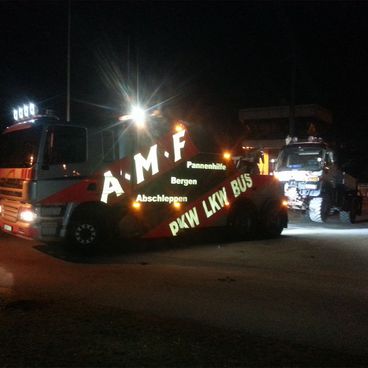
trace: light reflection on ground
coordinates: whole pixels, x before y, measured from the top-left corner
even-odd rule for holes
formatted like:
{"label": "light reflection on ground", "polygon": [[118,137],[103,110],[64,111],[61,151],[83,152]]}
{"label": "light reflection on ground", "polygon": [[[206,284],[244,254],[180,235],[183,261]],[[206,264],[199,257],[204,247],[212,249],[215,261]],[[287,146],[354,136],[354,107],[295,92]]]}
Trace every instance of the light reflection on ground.
{"label": "light reflection on ground", "polygon": [[363,236],[368,236],[368,228],[355,228],[349,229],[345,227],[324,227],[320,226],[316,227],[308,226],[298,226],[291,224],[288,228],[283,230],[283,235],[305,235],[309,234],[322,235],[337,235],[342,237]]}

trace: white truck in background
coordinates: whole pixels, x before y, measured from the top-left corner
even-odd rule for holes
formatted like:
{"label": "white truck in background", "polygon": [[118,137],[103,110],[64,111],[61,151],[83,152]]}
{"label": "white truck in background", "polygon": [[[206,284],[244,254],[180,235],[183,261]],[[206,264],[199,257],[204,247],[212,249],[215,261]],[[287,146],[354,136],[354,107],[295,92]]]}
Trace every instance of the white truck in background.
{"label": "white truck in background", "polygon": [[274,175],[283,183],[285,196],[288,198],[288,207],[293,210],[302,211],[307,213],[311,221],[322,223],[326,221],[329,215],[338,212],[341,222],[348,223],[352,223],[356,221],[356,216],[361,214],[362,208],[362,198],[359,193],[357,179],[348,174],[341,169],[337,163],[335,151],[320,139],[314,137],[310,137],[305,141],[299,141],[295,138],[293,139],[281,149],[275,168]]}

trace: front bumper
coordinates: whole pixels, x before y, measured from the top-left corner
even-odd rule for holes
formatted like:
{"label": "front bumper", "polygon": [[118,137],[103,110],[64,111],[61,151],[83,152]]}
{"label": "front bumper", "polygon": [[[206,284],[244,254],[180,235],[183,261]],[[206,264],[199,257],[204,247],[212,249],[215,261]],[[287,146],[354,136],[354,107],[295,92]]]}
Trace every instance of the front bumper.
{"label": "front bumper", "polygon": [[[4,200],[1,203],[0,224],[0,230],[6,233],[23,238],[44,241],[56,241],[61,239],[61,232],[63,221],[64,207],[40,207],[35,209],[37,216],[36,220],[31,222],[23,221],[19,219],[19,211],[26,206],[32,209],[32,205],[26,205],[16,201]],[[50,209],[52,210],[55,208],[59,208],[58,214],[54,211],[50,213]]]}
{"label": "front bumper", "polygon": [[38,229],[32,226],[32,224],[25,223],[21,222],[11,222],[0,218],[0,228],[3,232],[23,238],[28,239],[37,239],[39,238],[39,234]]}
{"label": "front bumper", "polygon": [[307,210],[309,201],[310,198],[315,197],[319,197],[321,192],[319,183],[310,183],[303,181],[291,181],[284,184],[284,193],[288,200],[288,207],[292,209]]}

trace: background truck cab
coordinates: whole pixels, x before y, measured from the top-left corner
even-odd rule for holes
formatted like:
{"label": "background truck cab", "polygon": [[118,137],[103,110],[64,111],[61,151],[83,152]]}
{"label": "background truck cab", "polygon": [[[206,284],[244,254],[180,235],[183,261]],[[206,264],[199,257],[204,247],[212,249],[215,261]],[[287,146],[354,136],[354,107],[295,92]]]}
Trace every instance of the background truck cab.
{"label": "background truck cab", "polygon": [[299,141],[295,140],[284,146],[279,155],[275,169],[275,175],[284,185],[284,192],[288,199],[288,205],[290,209],[305,211],[308,213],[310,220],[317,222],[325,222],[328,215],[338,211],[342,222],[354,222],[357,215],[361,214],[362,202],[357,189],[357,180],[342,170],[337,163],[336,154],[328,145],[321,140],[312,137],[306,141]]}

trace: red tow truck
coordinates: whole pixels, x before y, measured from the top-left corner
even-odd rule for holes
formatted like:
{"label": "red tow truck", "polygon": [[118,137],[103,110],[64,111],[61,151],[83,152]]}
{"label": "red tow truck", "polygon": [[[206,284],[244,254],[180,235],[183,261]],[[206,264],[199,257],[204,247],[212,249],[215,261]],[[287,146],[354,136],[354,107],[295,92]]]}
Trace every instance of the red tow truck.
{"label": "red tow truck", "polygon": [[240,160],[221,153],[200,152],[201,139],[190,136],[192,125],[182,121],[168,122],[158,112],[150,113],[140,110],[116,120],[113,124],[102,127],[87,127],[63,122],[51,115],[38,113],[34,104],[28,104],[14,110],[15,123],[8,126],[0,136],[0,227],[2,231],[16,236],[43,241],[65,240],[77,249],[89,251],[103,244],[109,238],[143,237],[148,238],[175,237],[192,230],[217,226],[227,228],[242,237],[257,233],[266,236],[278,236],[287,225],[287,208],[281,185],[275,177],[250,173],[245,165],[240,165]]}

